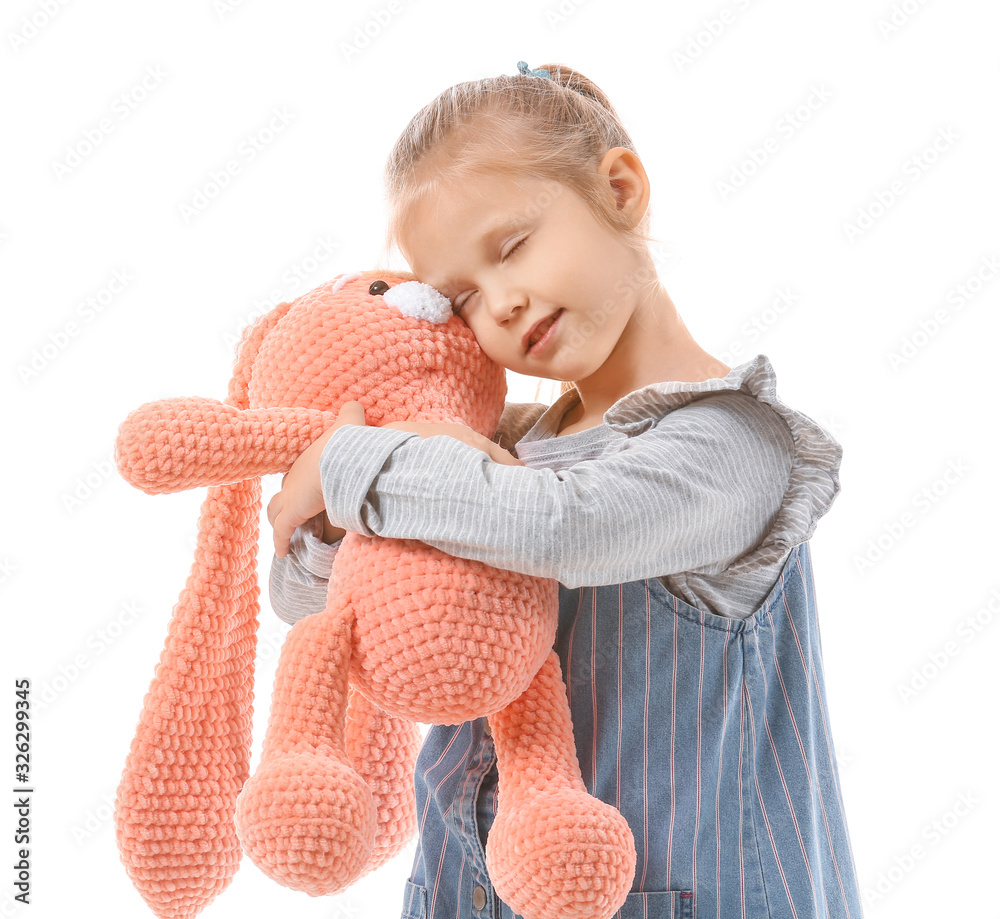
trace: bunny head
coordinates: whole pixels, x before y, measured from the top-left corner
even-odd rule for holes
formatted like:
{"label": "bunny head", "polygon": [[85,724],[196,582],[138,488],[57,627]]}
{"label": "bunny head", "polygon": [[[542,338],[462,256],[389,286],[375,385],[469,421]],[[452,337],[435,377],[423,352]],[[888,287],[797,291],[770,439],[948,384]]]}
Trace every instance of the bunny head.
{"label": "bunny head", "polygon": [[366,271],[341,276],[277,308],[248,330],[243,343],[252,354],[245,392],[246,407],[280,406],[333,409],[356,399],[366,410],[366,423],[375,426],[432,412],[437,419],[444,415],[491,436],[502,411],[506,385],[503,369],[485,356],[468,326],[454,314],[447,298],[407,273]]}
{"label": "bunny head", "polygon": [[174,398],[143,404],[121,424],[115,446],[116,466],[124,479],[149,495],[243,481],[262,475],[286,472],[298,455],[330,425],[345,402],[360,401],[368,425],[377,426],[403,420],[463,424],[491,438],[503,411],[506,388],[505,371],[482,352],[470,328],[452,312],[447,298],[405,272],[366,271],[341,276],[269,311],[243,332],[226,403],[210,399]]}

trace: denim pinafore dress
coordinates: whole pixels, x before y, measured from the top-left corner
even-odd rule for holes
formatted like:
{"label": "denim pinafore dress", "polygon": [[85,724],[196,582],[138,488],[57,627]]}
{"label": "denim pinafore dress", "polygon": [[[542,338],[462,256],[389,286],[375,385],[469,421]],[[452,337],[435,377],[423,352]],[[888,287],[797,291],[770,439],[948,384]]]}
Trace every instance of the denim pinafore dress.
{"label": "denim pinafore dress", "polygon": [[[658,578],[605,587],[560,589],[560,624],[556,647],[567,684],[582,775],[590,793],[616,806],[631,824],[637,851],[636,875],[618,919],[813,919],[859,919],[863,916],[828,715],[809,546],[807,541],[793,548],[772,591],[751,618],[739,620],[703,612],[670,593]],[[469,917],[515,919],[516,915],[495,895],[486,870],[485,843],[496,809],[496,757],[484,719],[455,726],[431,727],[415,769],[420,838],[412,876],[405,889],[402,919]]]}
{"label": "denim pinafore dress", "polygon": [[[560,619],[555,643],[567,688],[581,773],[589,792],[619,809],[632,829],[638,856],[633,886],[616,919],[861,919],[863,912],[841,791],[827,701],[809,541],[791,546],[770,591],[748,618],[735,618],[701,610],[667,588],[664,577],[598,587],[559,588]],[[404,891],[402,919],[520,919],[494,892],[486,869],[485,844],[497,807],[496,757],[486,718],[458,725],[430,727],[416,765],[415,782],[419,838],[413,869]],[[822,451],[822,430],[775,399],[770,363],[760,357],[725,379],[768,402],[787,417],[798,447],[816,458]],[[789,488],[801,502],[795,474]],[[811,535],[815,519],[800,534]]]}

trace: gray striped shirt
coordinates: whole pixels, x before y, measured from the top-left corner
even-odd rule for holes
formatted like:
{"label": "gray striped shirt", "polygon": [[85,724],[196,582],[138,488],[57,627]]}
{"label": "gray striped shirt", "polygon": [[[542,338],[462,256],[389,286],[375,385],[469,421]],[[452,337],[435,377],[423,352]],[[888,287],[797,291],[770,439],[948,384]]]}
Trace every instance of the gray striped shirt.
{"label": "gray striped shirt", "polygon": [[[774,370],[763,353],[722,377],[698,382],[658,382],[634,391],[614,403],[597,427],[556,437],[560,418],[579,401],[574,390],[552,403],[507,403],[494,439],[527,464],[523,467],[495,463],[483,452],[456,439],[374,427],[344,426],[332,435],[319,462],[327,511],[333,524],[364,535],[417,539],[455,556],[479,560],[503,569],[554,578],[567,587],[599,586],[657,577],[669,591],[697,608],[723,616],[745,618],[755,611],[776,581],[792,548],[809,538],[839,492],[840,445],[821,425],[777,399]],[[285,559],[272,559],[269,596],[276,614],[289,624],[324,607],[332,563],[338,546],[321,543],[321,514],[296,530]]]}

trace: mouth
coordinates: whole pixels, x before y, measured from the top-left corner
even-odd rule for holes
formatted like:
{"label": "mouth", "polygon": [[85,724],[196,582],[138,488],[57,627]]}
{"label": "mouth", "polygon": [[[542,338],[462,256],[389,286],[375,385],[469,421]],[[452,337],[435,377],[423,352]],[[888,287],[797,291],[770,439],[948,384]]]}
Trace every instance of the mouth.
{"label": "mouth", "polygon": [[564,310],[561,308],[538,322],[525,334],[522,340],[522,345],[526,353],[543,337],[554,322]]}

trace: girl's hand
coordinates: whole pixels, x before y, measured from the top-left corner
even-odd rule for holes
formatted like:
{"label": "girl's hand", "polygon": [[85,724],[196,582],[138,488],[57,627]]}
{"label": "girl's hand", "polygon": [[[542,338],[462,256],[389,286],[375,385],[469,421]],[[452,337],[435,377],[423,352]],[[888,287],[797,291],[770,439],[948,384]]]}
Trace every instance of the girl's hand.
{"label": "girl's hand", "polygon": [[335,431],[344,424],[365,424],[363,407],[358,401],[344,403],[334,424],[301,453],[283,477],[281,490],[273,496],[267,507],[267,516],[274,530],[275,551],[278,558],[284,558],[287,553],[290,539],[296,527],[325,510],[325,505],[319,472],[319,461],[325,445]]}
{"label": "girl's hand", "polygon": [[493,461],[501,464],[523,466],[524,463],[499,445],[465,425],[456,423],[403,422],[387,423],[384,427],[417,433],[424,438],[441,435],[452,436],[488,454]]}

